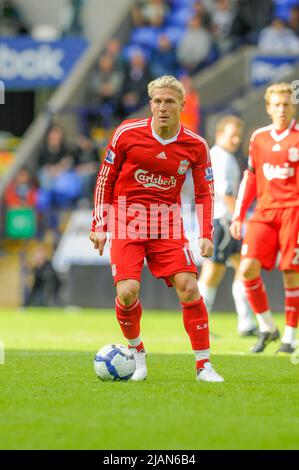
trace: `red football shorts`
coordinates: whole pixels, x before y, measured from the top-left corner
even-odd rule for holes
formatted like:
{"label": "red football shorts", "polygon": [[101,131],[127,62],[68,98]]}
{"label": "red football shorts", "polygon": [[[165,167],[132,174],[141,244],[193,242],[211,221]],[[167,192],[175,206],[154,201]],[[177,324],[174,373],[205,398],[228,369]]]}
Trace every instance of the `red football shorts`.
{"label": "red football shorts", "polygon": [[279,270],[293,270],[299,272],[299,207],[291,207],[282,209],[260,210],[255,211],[252,217],[248,222],[248,225],[242,246],[241,253],[242,258],[255,258],[259,260],[263,268],[269,270],[274,269],[278,252],[280,252]]}
{"label": "red football shorts", "polygon": [[138,239],[134,240],[130,239],[112,239],[110,242],[110,252],[112,273],[115,285],[119,280],[134,279],[140,282],[141,274],[145,258],[152,274],[157,278],[163,278],[169,287],[173,286],[168,277],[180,272],[189,272],[198,274],[197,268],[194,261],[193,255],[189,247],[187,239]]}

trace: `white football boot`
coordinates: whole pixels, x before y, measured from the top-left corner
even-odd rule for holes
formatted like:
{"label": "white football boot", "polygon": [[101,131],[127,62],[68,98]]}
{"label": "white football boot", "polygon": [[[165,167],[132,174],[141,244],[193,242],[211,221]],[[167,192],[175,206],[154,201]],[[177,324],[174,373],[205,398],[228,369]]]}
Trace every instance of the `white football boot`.
{"label": "white football boot", "polygon": [[215,370],[210,362],[205,362],[204,367],[197,372],[197,381],[214,382],[224,382],[224,378],[219,375]]}
{"label": "white football boot", "polygon": [[132,377],[131,378],[132,381],[140,381],[145,380],[147,376],[146,355],[144,351],[144,350],[139,352],[134,348],[130,348],[130,350],[133,354],[135,359],[136,367],[135,371]]}

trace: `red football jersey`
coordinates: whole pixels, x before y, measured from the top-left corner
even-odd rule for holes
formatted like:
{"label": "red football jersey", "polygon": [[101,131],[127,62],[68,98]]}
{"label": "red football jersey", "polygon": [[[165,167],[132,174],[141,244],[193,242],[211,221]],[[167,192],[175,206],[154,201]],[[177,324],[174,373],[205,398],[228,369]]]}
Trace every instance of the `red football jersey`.
{"label": "red football jersey", "polygon": [[234,220],[238,219],[243,220],[246,212],[254,198],[257,197],[257,205],[256,209],[265,209],[282,208],[299,206],[299,127],[294,118],[287,129],[280,133],[277,133],[273,125],[261,128],[254,132],[250,140],[249,157],[249,167],[246,171],[242,182],[240,188],[234,216]]}
{"label": "red football jersey", "polygon": [[[120,213],[126,212],[126,223],[129,223],[138,204],[146,208],[146,218],[154,205],[164,204],[168,207],[174,204],[180,206],[180,194],[187,170],[191,167],[194,183],[196,204],[201,232],[200,237],[212,239],[213,199],[213,178],[208,145],[204,139],[181,125],[177,135],[167,140],[162,140],[152,127],[152,118],[138,120],[126,120],[115,131],[108,145],[105,159],[101,165],[98,176],[95,191],[92,231],[107,231],[107,221],[104,216],[107,206],[112,204],[116,218],[120,217]],[[173,219],[172,224],[181,223],[180,215],[178,219]],[[149,217],[147,217],[147,226],[149,225]]]}

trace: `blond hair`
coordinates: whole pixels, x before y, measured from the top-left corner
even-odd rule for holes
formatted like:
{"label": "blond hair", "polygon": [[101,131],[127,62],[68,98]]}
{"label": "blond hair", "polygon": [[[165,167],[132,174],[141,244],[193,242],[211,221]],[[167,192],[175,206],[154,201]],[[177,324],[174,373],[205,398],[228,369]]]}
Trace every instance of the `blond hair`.
{"label": "blond hair", "polygon": [[148,94],[151,100],[153,98],[153,94],[155,89],[167,88],[172,89],[178,92],[183,102],[185,95],[185,90],[183,84],[173,76],[171,75],[165,75],[160,77],[159,77],[148,84]]}
{"label": "blond hair", "polygon": [[229,124],[233,124],[234,125],[243,133],[244,128],[244,124],[242,120],[238,117],[234,115],[229,115],[222,117],[218,122],[216,128],[216,136],[222,133],[227,125]]}
{"label": "blond hair", "polygon": [[293,92],[292,84],[284,82],[279,82],[281,83],[275,83],[271,85],[267,88],[265,93],[264,98],[267,104],[268,104],[270,100],[270,96],[275,93],[276,94],[285,93],[289,93],[291,96]]}

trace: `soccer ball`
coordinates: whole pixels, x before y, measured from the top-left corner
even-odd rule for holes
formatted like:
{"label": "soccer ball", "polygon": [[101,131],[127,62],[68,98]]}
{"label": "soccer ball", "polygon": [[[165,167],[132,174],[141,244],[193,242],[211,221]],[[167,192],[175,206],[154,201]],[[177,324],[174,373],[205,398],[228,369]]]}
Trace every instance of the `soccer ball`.
{"label": "soccer ball", "polygon": [[112,345],[107,345],[100,349],[95,356],[94,365],[95,372],[99,379],[103,381],[115,381],[120,380],[125,381],[130,379],[134,373],[136,365],[134,357],[128,348],[119,344],[110,344]]}

